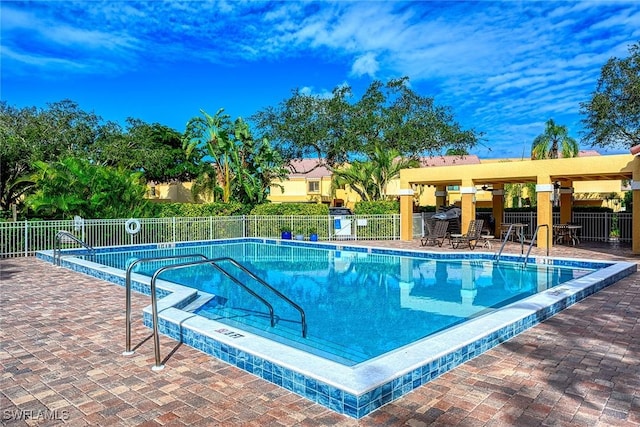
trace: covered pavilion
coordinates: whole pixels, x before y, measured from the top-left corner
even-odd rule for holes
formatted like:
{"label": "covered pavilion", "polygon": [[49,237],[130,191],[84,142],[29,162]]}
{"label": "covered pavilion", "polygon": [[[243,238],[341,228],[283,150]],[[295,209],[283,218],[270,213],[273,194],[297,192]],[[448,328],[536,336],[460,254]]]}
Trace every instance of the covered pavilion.
{"label": "covered pavilion", "polygon": [[496,221],[496,230],[500,229],[503,216],[504,198],[504,185],[510,183],[535,183],[537,196],[537,219],[539,231],[537,238],[537,246],[544,249],[552,247],[554,241],[551,237],[554,187],[558,183],[560,187],[560,223],[571,222],[573,197],[573,181],[629,180],[633,192],[632,225],[632,250],[634,254],[640,254],[640,156],[628,154],[601,156],[517,161],[408,169],[401,170],[400,178],[401,240],[413,240],[413,224],[412,220],[414,185],[430,185],[436,187],[436,206],[445,205],[446,187],[456,185],[460,187],[462,216],[461,221],[463,234],[467,230],[470,220],[476,218],[476,186],[488,185],[493,188],[492,199],[493,215]]}

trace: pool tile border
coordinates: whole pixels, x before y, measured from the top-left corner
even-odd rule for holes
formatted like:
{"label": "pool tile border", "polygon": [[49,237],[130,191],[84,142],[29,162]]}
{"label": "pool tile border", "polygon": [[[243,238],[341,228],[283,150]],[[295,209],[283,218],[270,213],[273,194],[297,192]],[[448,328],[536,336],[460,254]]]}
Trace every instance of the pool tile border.
{"label": "pool tile border", "polygon": [[[571,281],[509,306],[504,311],[472,320],[465,328],[456,328],[449,333],[457,343],[453,348],[437,343],[437,336],[421,341],[421,348],[398,351],[352,367],[346,367],[294,349],[282,351],[289,348],[243,331],[234,331],[226,325],[180,310],[197,295],[192,289],[162,281],[158,282],[159,302],[159,328],[162,333],[339,413],[358,419],[417,388],[450,370],[530,328],[577,302],[636,271],[637,265],[633,263],[539,257],[530,257],[531,262],[586,268],[602,268],[588,276]],[[478,252],[470,253],[430,253],[357,246],[339,243],[312,243],[271,239],[231,239],[240,242],[255,242],[294,246],[315,246],[336,250],[439,259],[455,259],[494,260],[494,254]],[[62,266],[94,277],[124,286],[124,272],[79,259],[62,257]],[[149,296],[148,278],[134,274],[131,288]],[[101,252],[127,251],[134,249],[156,249],[159,245],[145,245],[97,249]],[[379,375],[379,366],[396,366],[399,360],[404,361],[404,367],[391,375]],[[230,243],[225,241],[190,242],[174,246],[179,247]],[[51,250],[37,253],[38,258],[53,262]],[[525,261],[521,256],[503,255],[500,260],[519,262]],[[143,314],[145,325],[151,326],[151,309],[146,307]],[[479,333],[474,330],[481,324],[491,324],[485,332]],[[305,367],[299,364],[301,356],[305,359]],[[69,251],[64,254],[83,253],[80,251]],[[424,354],[427,346],[431,354]]]}

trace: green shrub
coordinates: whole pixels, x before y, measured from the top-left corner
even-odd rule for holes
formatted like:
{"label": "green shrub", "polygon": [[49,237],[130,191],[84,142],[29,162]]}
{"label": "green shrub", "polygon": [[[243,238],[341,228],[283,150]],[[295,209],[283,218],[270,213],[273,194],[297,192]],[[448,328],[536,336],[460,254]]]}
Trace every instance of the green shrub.
{"label": "green shrub", "polygon": [[400,206],[399,201],[360,201],[355,203],[354,214],[363,215],[373,215],[396,214],[400,213]]}
{"label": "green shrub", "polygon": [[250,212],[251,215],[302,215],[307,216],[328,215],[329,213],[328,206],[324,204],[310,203],[267,203],[265,204],[257,205]]}
{"label": "green shrub", "polygon": [[187,203],[162,203],[154,204],[151,216],[160,218],[165,217],[198,217],[221,216],[233,216],[246,214],[247,209],[240,202],[230,202],[228,203],[218,202],[201,204]]}

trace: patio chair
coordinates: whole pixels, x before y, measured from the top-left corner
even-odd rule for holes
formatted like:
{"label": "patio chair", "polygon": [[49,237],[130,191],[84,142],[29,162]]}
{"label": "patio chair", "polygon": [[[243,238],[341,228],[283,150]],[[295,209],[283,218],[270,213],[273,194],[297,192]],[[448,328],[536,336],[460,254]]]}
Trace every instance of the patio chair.
{"label": "patio chair", "polygon": [[428,233],[425,237],[421,238],[421,245],[423,246],[434,245],[438,245],[440,248],[448,236],[447,230],[448,231],[449,221],[436,221],[434,226],[428,229]]}
{"label": "patio chair", "polygon": [[483,219],[470,220],[469,227],[466,234],[451,234],[451,244],[454,249],[459,248],[461,244],[467,244],[470,249],[475,249],[477,244],[481,239],[482,228],[484,223]]}

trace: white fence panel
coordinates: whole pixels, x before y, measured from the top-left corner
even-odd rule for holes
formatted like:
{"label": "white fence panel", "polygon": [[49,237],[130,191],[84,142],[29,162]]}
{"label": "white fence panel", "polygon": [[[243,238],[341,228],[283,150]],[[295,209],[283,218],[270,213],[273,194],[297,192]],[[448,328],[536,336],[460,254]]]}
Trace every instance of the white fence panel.
{"label": "white fence panel", "polygon": [[[631,242],[632,234],[632,212],[620,212],[616,213],[606,212],[573,212],[571,223],[582,226],[578,233],[579,240],[590,241],[608,241],[610,231],[614,228],[614,224],[617,220],[617,227],[620,232],[620,242]],[[537,216],[536,212],[505,212],[503,222],[508,223],[525,223],[527,226],[524,233],[526,238],[530,239],[537,225]],[[553,224],[560,224],[560,216],[558,212],[553,212]]]}
{"label": "white fence panel", "polygon": [[[296,234],[304,235],[305,240],[315,230],[320,240],[400,240],[400,215],[308,216],[284,216],[254,216],[175,218],[139,218],[140,228],[136,234],[128,233],[126,227],[127,219],[112,219],[0,222],[0,257],[29,256],[40,250],[46,250],[54,247],[56,233],[61,230],[70,232],[92,247],[151,244],[247,237],[281,238],[281,228],[286,227]],[[587,241],[608,241],[610,232],[616,223],[620,233],[620,242],[630,242],[632,233],[632,214],[627,212],[613,213],[604,212],[600,213],[574,212],[571,222],[582,226],[579,232],[580,239]],[[537,225],[536,212],[505,212],[503,222],[527,224],[525,237],[530,239]],[[413,214],[413,237],[417,238],[423,235],[425,221],[431,217],[432,213]],[[559,213],[553,213],[553,223],[559,223]]]}
{"label": "white fence panel", "polygon": [[[95,247],[166,243],[248,237],[281,238],[281,228],[285,226],[308,239],[312,231],[316,232],[320,240],[398,240],[400,236],[400,215],[313,216],[245,216],[223,217],[143,218],[135,220],[141,225],[136,233],[129,233],[126,226],[128,219],[101,219],[83,220],[0,222],[0,257],[30,256],[38,251],[53,249],[57,232],[61,230],[68,231],[90,246]],[[342,225],[349,224],[348,228]]]}

